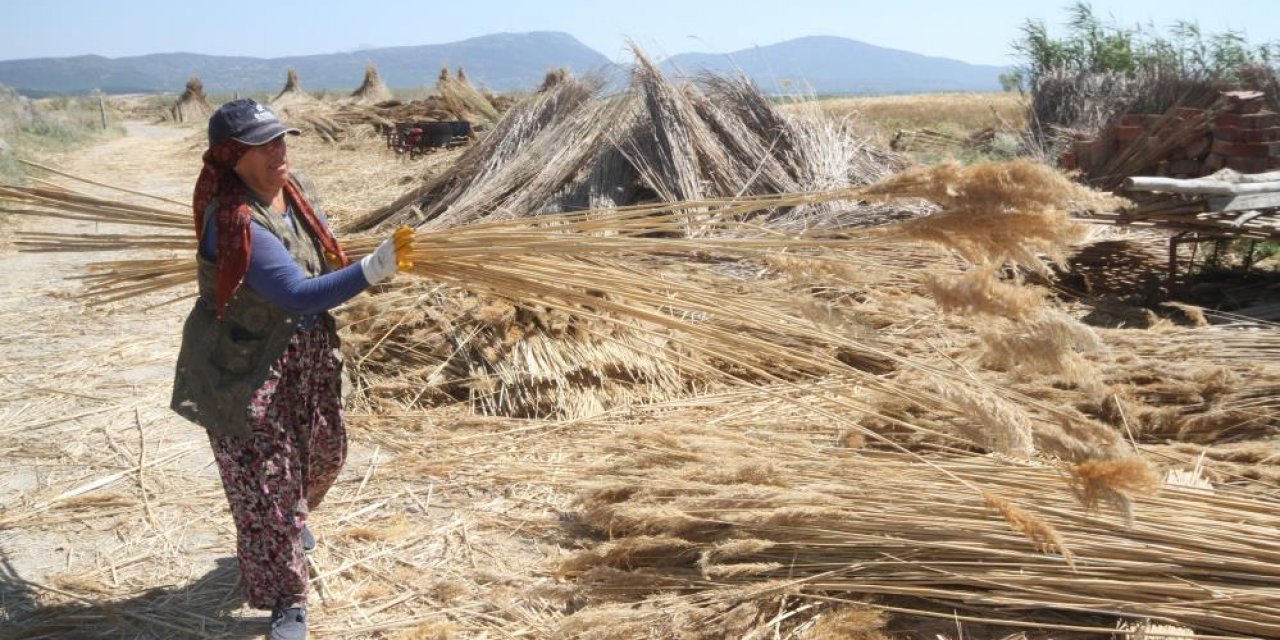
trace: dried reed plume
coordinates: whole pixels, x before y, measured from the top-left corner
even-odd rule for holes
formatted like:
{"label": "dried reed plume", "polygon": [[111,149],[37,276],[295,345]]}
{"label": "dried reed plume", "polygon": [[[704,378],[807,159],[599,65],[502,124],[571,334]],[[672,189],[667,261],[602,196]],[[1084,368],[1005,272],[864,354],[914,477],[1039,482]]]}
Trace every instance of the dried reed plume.
{"label": "dried reed plume", "polygon": [[1103,460],[1092,460],[1073,465],[1069,469],[1073,489],[1082,503],[1090,509],[1096,509],[1105,502],[1124,516],[1127,522],[1132,523],[1134,517],[1133,506],[1135,497],[1153,495],[1161,486],[1160,478],[1147,461],[1136,457]]}

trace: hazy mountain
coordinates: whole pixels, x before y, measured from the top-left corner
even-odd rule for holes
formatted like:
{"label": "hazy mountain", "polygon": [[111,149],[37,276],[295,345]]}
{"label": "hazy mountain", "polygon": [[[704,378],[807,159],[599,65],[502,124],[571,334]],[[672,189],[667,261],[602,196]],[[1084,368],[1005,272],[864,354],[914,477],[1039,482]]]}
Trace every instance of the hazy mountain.
{"label": "hazy mountain", "polygon": [[725,54],[690,53],[673,56],[662,63],[665,71],[675,70],[691,75],[704,71],[722,74],[742,70],[764,90],[772,93],[811,90],[819,94],[896,93],[951,91],[1000,90],[998,75],[1009,70],[1005,67],[973,64],[876,46],[845,38],[826,36],[811,36]]}
{"label": "hazy mountain", "polygon": [[[0,83],[28,93],[86,92],[96,88],[110,93],[152,91],[180,91],[191,74],[201,77],[207,92],[276,91],[283,86],[287,68],[295,67],[306,90],[353,91],[361,82],[366,62],[375,63],[385,83],[394,88],[421,87],[433,84],[442,66],[463,66],[472,82],[495,91],[527,90],[536,87],[548,70],[565,66],[580,74],[598,70],[620,70],[605,57],[568,34],[556,32],[494,34],[446,44],[367,49],[353,52],[265,59],[180,53],[155,54],[113,59],[97,56],[0,61]],[[840,37],[806,37],[725,55],[692,53],[676,55],[663,62],[663,68],[691,74],[705,70],[726,73],[743,70],[769,93],[811,89],[819,94],[893,93],[999,89],[998,76],[1006,67],[976,65],[879,47]],[[615,82],[625,79],[625,73],[613,73]]]}
{"label": "hazy mountain", "polygon": [[287,68],[295,67],[306,90],[329,89],[351,91],[360,85],[368,61],[376,65],[385,83],[392,87],[419,87],[433,84],[442,66],[463,66],[472,82],[498,92],[536,88],[548,70],[565,66],[580,74],[610,65],[610,60],[567,34],[555,32],[493,34],[447,44],[366,49],[354,52],[264,59],[179,53],[168,53],[111,59],[97,56],[0,61],[0,83],[22,91],[45,92],[84,92],[97,88],[110,93],[145,91],[180,91],[191,74],[201,77],[207,92],[253,91],[276,91],[283,87]]}

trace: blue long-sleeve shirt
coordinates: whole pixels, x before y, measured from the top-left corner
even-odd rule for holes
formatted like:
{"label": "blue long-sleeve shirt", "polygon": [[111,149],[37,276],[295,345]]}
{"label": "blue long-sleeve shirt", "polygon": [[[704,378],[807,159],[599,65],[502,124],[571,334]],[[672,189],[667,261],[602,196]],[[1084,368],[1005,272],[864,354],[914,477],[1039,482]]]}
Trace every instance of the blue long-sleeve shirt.
{"label": "blue long-sleeve shirt", "polygon": [[[303,328],[314,324],[314,315],[333,308],[357,295],[370,285],[357,261],[341,269],[315,277],[309,277],[294,260],[278,237],[255,221],[251,221],[250,228],[252,247],[244,283],[273,303],[291,313],[304,316]],[[216,225],[212,221],[215,216],[206,216],[205,227],[199,250],[200,256],[216,261]],[[317,211],[321,223],[327,225],[327,220]],[[282,215],[292,219],[291,208]]]}

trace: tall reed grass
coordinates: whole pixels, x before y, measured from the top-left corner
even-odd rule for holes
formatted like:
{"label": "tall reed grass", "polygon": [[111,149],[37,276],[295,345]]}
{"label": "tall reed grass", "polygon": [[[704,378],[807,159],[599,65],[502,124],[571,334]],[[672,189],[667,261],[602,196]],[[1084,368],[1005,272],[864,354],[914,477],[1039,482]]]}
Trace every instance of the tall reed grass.
{"label": "tall reed grass", "polygon": [[104,138],[123,134],[124,128],[117,123],[109,121],[105,130],[102,125],[97,97],[57,97],[32,100],[22,96],[12,89],[0,85],[0,182],[15,183],[22,179],[24,172],[17,158],[50,151],[67,151]]}

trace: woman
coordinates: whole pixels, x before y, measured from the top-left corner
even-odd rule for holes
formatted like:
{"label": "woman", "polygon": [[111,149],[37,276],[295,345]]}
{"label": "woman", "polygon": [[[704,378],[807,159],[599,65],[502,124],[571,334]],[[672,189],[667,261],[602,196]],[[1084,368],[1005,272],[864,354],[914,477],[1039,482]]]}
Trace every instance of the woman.
{"label": "woman", "polygon": [[308,511],[318,506],[342,467],[347,449],[340,394],[341,363],[334,321],[328,310],[406,267],[413,233],[401,228],[371,255],[349,264],[308,184],[290,171],[284,136],[301,133],[280,123],[273,111],[244,98],[222,105],[209,121],[209,145],[195,189],[193,207],[198,249],[199,298],[185,322],[172,399],[173,410],[206,428],[236,526],[241,582],[250,606],[272,610],[270,639],[295,640],[306,637],[307,574],[303,553],[315,544],[306,525]]}

